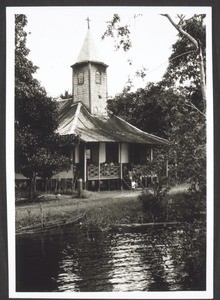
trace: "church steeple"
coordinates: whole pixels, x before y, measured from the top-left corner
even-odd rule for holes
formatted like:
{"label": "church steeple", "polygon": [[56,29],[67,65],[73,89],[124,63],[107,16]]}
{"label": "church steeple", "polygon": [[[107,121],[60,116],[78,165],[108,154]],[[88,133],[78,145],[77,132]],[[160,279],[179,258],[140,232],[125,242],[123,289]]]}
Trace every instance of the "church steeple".
{"label": "church steeple", "polygon": [[84,62],[88,61],[92,62],[96,62],[103,63],[102,60],[101,56],[98,52],[95,46],[91,32],[91,31],[92,30],[88,29],[86,36],[80,51],[77,59],[76,63]]}
{"label": "church steeple", "polygon": [[91,30],[89,24],[89,20],[87,17],[88,25],[88,30],[83,44],[75,64],[72,66],[73,72],[73,101],[76,102],[81,101],[92,114],[98,115],[102,115],[106,113],[107,97],[107,77],[106,70],[108,66],[103,62],[101,57],[97,51],[91,34]]}

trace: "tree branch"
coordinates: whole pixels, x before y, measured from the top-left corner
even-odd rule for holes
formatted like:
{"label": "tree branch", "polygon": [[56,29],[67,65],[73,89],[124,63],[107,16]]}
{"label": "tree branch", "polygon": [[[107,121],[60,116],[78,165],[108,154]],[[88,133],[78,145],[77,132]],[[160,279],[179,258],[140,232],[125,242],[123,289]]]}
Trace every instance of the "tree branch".
{"label": "tree branch", "polygon": [[199,43],[189,34],[184,30],[183,30],[181,26],[177,25],[168,14],[160,14],[163,16],[167,17],[167,18],[170,22],[178,31],[178,32],[186,37],[195,45],[196,49],[199,49]]}
{"label": "tree branch", "polygon": [[204,66],[202,49],[200,43],[188,33],[184,30],[183,30],[181,25],[177,25],[168,14],[161,14],[161,15],[166,17],[170,22],[177,30],[181,35],[182,35],[189,39],[188,40],[192,42],[196,48],[196,49],[198,52],[199,59],[200,77],[201,90],[202,94],[202,98],[204,103],[204,108],[206,105],[206,86],[205,75]]}
{"label": "tree branch", "polygon": [[188,101],[187,100],[187,104],[186,102],[185,105],[194,109],[206,118],[206,115],[201,111],[192,103]]}

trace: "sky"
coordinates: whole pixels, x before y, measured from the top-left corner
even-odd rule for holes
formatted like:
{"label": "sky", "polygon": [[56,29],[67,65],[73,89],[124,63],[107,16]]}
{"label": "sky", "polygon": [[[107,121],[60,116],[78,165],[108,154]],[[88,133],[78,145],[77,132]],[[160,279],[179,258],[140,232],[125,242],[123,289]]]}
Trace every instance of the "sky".
{"label": "sky", "polygon": [[[162,13],[169,13],[176,22],[176,14],[185,14],[187,18],[195,13],[204,12],[203,8],[195,7],[149,7],[140,7],[26,7],[16,8],[16,13],[22,13],[26,14],[28,20],[28,24],[25,28],[26,33],[30,33],[27,38],[27,46],[30,50],[29,58],[39,68],[35,76],[45,88],[48,94],[53,97],[58,97],[66,91],[72,94],[72,71],[71,67],[76,61],[87,31],[87,23],[86,18],[89,17],[91,21],[90,26],[94,42],[105,63],[109,65],[108,70],[108,94],[110,98],[122,91],[128,79],[129,75],[133,80],[135,72],[143,67],[147,69],[147,74],[144,80],[140,78],[134,80],[134,89],[145,86],[149,82],[156,82],[160,80],[166,70],[168,63],[168,59],[172,51],[172,45],[177,39],[177,31],[170,23],[167,18],[160,15]],[[126,54],[123,50],[115,51],[114,46],[114,41],[112,38],[100,39],[107,27],[107,21],[111,20],[114,13],[119,13],[122,25],[128,24],[131,32],[132,48]],[[128,59],[132,60],[133,64],[129,66]]]}

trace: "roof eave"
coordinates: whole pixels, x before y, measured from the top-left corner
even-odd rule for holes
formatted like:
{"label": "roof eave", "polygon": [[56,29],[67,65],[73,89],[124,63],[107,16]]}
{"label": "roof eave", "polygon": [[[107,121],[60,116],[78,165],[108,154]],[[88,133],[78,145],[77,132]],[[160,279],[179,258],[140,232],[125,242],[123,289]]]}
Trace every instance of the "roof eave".
{"label": "roof eave", "polygon": [[108,65],[102,62],[93,60],[84,60],[82,61],[74,63],[76,64],[71,65],[72,68],[77,66],[83,64],[91,63],[100,64],[107,68],[108,66]]}

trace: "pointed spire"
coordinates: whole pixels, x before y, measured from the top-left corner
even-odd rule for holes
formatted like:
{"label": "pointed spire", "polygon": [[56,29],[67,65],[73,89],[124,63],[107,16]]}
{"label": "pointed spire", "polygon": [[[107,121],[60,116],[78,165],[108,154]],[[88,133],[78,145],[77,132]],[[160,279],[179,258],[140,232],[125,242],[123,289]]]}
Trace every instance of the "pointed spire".
{"label": "pointed spire", "polygon": [[91,33],[89,24],[90,20],[88,17],[86,20],[88,23],[88,31],[81,49],[76,62],[77,64],[83,62],[88,62],[88,61],[92,62],[96,62],[104,64],[102,59],[99,53],[98,53],[94,43],[93,38]]}

